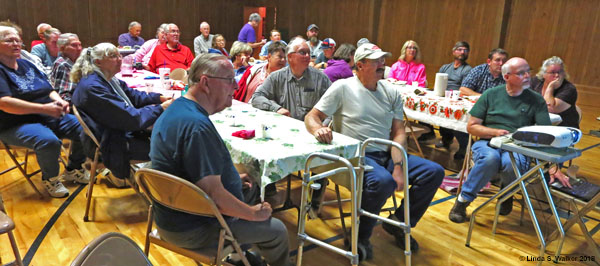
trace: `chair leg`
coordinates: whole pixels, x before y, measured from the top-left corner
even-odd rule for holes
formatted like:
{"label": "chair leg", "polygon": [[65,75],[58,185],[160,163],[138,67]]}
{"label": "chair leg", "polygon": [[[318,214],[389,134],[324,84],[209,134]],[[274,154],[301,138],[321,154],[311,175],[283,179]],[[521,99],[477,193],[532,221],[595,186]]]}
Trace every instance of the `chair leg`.
{"label": "chair leg", "polygon": [[344,243],[348,245],[350,244],[350,241],[346,227],[345,220],[345,215],[343,211],[341,198],[340,194],[339,185],[337,184],[335,184],[335,189],[339,212],[341,221],[342,229],[344,237]]}
{"label": "chair leg", "polygon": [[23,263],[21,259],[17,244],[14,236],[11,230],[10,232],[9,230],[8,235],[11,246],[12,247],[15,258],[15,264],[19,266],[23,266]]}
{"label": "chair leg", "polygon": [[466,150],[466,155],[463,162],[462,168],[459,179],[459,184],[458,186],[456,195],[459,196],[461,192],[463,182],[466,177],[465,173],[470,166],[470,162],[472,154],[471,148],[472,144],[472,139],[471,135],[469,135],[468,144]]}
{"label": "chair leg", "polygon": [[144,252],[147,257],[149,256],[150,240],[150,233],[152,229],[153,219],[152,204],[150,204],[148,212],[148,223],[146,233],[146,239],[145,243]]}
{"label": "chair leg", "polygon": [[417,139],[415,134],[414,133],[413,128],[409,121],[407,119],[405,124],[411,129],[410,135],[413,139],[417,147],[420,157],[425,158],[425,157],[423,153],[419,143]]}
{"label": "chair leg", "polygon": [[3,142],[4,147],[9,156],[15,165],[26,179],[33,189],[39,194],[42,199],[43,195],[37,188],[31,180],[31,177],[36,174],[40,172],[42,170],[38,170],[31,173],[27,173],[27,166],[29,150],[27,149],[26,149],[24,162],[23,163],[19,162],[7,144]]}
{"label": "chair leg", "polygon": [[97,147],[96,150],[94,157],[94,160],[91,167],[90,172],[91,177],[90,181],[88,185],[87,197],[86,206],[84,217],[83,219],[85,222],[89,221],[89,211],[91,203],[92,196],[94,184],[96,181],[97,174],[96,172],[99,156],[99,152]]}

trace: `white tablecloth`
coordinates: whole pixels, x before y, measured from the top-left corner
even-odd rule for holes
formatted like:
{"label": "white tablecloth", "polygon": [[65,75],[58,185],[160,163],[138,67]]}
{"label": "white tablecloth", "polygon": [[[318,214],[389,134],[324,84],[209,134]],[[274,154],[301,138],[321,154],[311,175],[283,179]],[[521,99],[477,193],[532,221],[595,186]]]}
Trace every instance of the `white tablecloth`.
{"label": "white tablecloth", "polygon": [[[233,162],[237,164],[243,164],[250,175],[257,178],[262,187],[279,180],[290,174],[304,169],[304,165],[308,155],[314,152],[322,152],[337,155],[348,159],[358,157],[360,141],[334,132],[333,142],[329,144],[321,144],[307,131],[303,122],[295,119],[272,112],[268,112],[257,109],[248,104],[242,103],[234,100],[233,105],[218,113],[209,116],[230,151]],[[232,136],[232,133],[241,130],[256,130],[259,135],[262,125],[270,126],[270,138],[263,138],[257,137],[247,140]],[[313,160],[311,165],[315,167],[331,163],[318,158]]]}
{"label": "white tablecloth", "polygon": [[[408,118],[438,126],[456,130],[467,133],[467,123],[470,117],[469,112],[479,97],[463,97],[456,99],[447,98],[434,95],[433,91],[408,85],[395,84],[394,87],[401,91],[402,96],[404,103],[404,110],[405,114]],[[549,114],[553,125],[559,124],[562,120],[558,114]],[[415,88],[425,92],[425,95],[421,96],[415,94]]]}

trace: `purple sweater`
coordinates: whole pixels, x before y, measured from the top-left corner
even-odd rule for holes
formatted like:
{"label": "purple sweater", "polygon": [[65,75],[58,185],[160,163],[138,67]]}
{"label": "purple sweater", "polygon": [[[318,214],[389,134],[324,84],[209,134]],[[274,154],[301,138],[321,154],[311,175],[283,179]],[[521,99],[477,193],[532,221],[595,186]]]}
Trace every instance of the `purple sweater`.
{"label": "purple sweater", "polygon": [[328,64],[327,68],[323,71],[328,77],[331,81],[332,82],[334,82],[339,79],[343,79],[354,76],[353,75],[352,70],[348,63],[344,60],[337,60],[331,59],[326,63]]}

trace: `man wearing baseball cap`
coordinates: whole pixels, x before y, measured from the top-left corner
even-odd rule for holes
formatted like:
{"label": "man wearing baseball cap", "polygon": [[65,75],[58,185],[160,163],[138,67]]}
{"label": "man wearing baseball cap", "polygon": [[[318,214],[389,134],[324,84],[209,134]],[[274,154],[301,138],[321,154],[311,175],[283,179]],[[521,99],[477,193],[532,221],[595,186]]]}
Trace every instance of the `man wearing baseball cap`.
{"label": "man wearing baseball cap", "polygon": [[312,61],[310,65],[318,69],[325,69],[327,66],[327,61],[333,58],[333,54],[334,54],[336,48],[336,44],[334,40],[331,38],[325,38],[321,43],[320,49],[322,50],[322,53],[318,55],[314,63]]}
{"label": "man wearing baseball cap", "polygon": [[306,42],[310,49],[311,57],[311,62],[315,62],[314,61],[318,56],[318,55],[322,53],[321,49],[319,49],[321,45],[321,41],[318,38],[319,31],[319,27],[315,24],[312,24],[308,26],[306,34],[307,36],[307,40]]}
{"label": "man wearing baseball cap", "polygon": [[[362,45],[356,50],[354,58],[356,63],[357,73],[355,77],[335,81],[305,118],[305,127],[320,143],[331,143],[333,136],[331,128],[322,125],[322,121],[329,116],[333,116],[333,130],[361,141],[374,137],[392,140],[407,148],[403,119],[403,104],[400,92],[392,87],[390,83],[383,79],[385,58],[392,55],[373,44],[367,43]],[[367,148],[365,163],[374,168],[364,173],[361,208],[377,215],[388,198],[396,191],[401,191],[405,185],[410,185],[410,225],[414,227],[426,211],[444,177],[444,169],[438,164],[414,155],[408,155],[407,163],[402,161],[401,152],[396,149],[388,150],[387,147],[373,146]],[[361,215],[358,241],[360,260],[373,258],[373,250],[369,240],[377,220]],[[383,227],[385,231],[393,235],[398,246],[405,249],[404,232],[397,227],[384,223]],[[395,220],[404,221],[404,206],[402,205],[390,218]],[[403,167],[408,167],[409,184],[404,184]],[[418,251],[418,243],[411,237],[411,251]]]}

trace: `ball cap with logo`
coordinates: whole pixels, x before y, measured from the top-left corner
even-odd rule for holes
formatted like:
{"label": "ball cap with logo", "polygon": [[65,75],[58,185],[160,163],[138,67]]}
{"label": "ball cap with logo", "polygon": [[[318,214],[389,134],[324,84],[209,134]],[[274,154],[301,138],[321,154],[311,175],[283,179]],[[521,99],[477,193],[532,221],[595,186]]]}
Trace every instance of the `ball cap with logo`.
{"label": "ball cap with logo", "polygon": [[388,57],[392,55],[391,53],[382,51],[377,45],[369,43],[365,43],[360,46],[356,51],[354,57],[355,62],[357,62],[363,59],[378,59],[382,57]]}
{"label": "ball cap with logo", "polygon": [[331,48],[336,46],[336,42],[331,38],[327,38],[323,40],[320,47],[322,49],[326,49]]}

